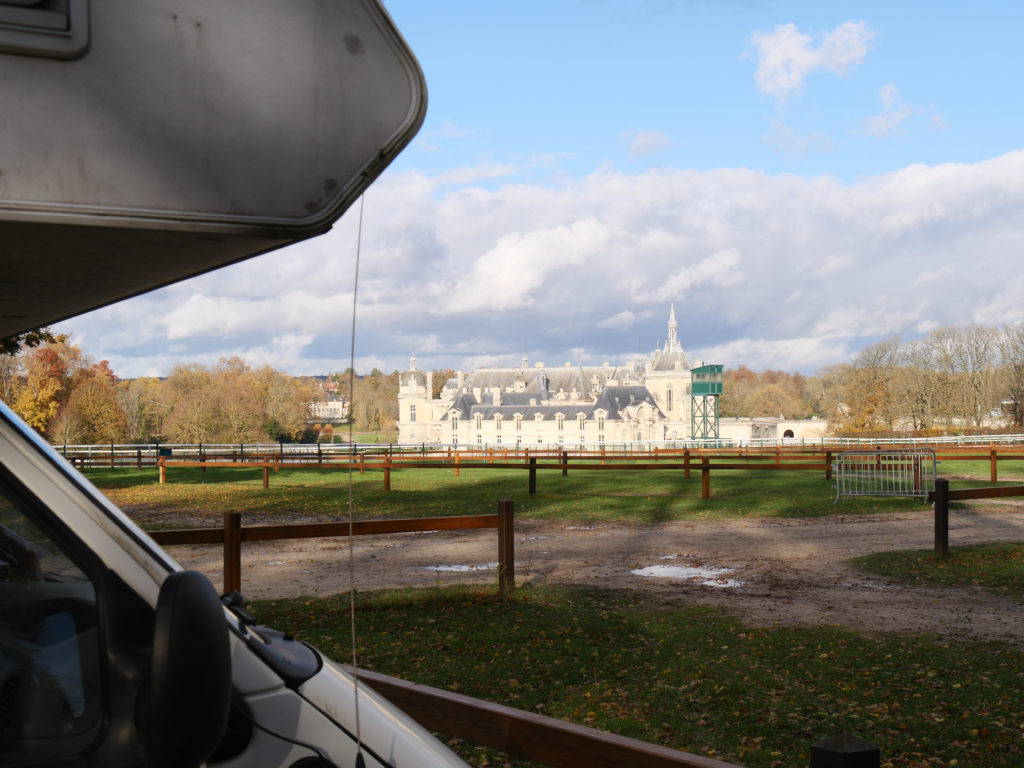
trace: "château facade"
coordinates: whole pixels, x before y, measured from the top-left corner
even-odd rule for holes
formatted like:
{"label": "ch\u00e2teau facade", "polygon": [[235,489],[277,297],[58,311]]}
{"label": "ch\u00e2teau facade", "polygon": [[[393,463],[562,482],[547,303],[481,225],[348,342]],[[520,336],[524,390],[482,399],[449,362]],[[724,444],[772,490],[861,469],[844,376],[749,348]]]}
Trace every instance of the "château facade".
{"label": "ch\u00e2teau facade", "polygon": [[525,448],[535,446],[599,447],[605,443],[652,442],[683,440],[691,438],[691,368],[678,339],[678,327],[673,306],[670,310],[666,346],[624,365],[587,366],[570,364],[550,368],[539,362],[530,366],[525,356],[517,368],[479,368],[467,374],[462,372],[445,382],[437,399],[432,398],[432,373],[417,370],[415,356],[400,377],[398,430],[400,443],[444,444],[459,447]]}

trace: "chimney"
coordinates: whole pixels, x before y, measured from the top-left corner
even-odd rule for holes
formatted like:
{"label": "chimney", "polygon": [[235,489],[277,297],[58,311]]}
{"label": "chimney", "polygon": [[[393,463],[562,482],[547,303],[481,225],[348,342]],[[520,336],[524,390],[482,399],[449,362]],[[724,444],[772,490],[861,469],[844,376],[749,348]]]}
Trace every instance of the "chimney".
{"label": "chimney", "polygon": [[426,395],[428,399],[432,397],[433,387],[432,383],[433,375],[433,371],[426,371]]}
{"label": "chimney", "polygon": [[492,406],[501,406],[501,387],[491,387],[490,390],[492,398]]}
{"label": "chimney", "polygon": [[460,391],[464,385],[465,381],[465,373],[461,371],[457,371],[457,386]]}
{"label": "chimney", "polygon": [[482,398],[482,387],[474,387],[472,391],[473,391],[473,396],[477,403],[480,403]]}

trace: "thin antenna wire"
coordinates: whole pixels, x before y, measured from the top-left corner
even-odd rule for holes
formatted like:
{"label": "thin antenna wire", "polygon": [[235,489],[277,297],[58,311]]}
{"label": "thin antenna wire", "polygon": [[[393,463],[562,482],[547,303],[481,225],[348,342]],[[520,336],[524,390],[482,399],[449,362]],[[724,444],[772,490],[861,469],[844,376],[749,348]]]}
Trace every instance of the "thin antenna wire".
{"label": "thin antenna wire", "polygon": [[349,580],[351,652],[354,688],[355,728],[357,747],[357,760],[361,760],[361,737],[359,703],[359,684],[356,642],[355,597],[354,535],[353,512],[354,508],[353,493],[353,463],[355,448],[353,429],[354,416],[354,386],[355,374],[354,365],[357,295],[363,219],[364,195],[360,195],[360,200],[353,291],[349,376],[349,397],[350,401],[349,426],[349,441],[351,453],[348,470]]}

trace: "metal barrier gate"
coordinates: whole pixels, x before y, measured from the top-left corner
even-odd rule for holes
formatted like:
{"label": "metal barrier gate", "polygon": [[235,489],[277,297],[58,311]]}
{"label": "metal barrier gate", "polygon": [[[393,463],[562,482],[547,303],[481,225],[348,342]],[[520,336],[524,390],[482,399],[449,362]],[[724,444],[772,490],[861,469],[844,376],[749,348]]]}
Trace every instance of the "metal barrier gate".
{"label": "metal barrier gate", "polygon": [[910,496],[925,499],[935,489],[936,467],[936,457],[934,449],[913,449],[909,450],[889,450],[851,451],[834,454],[834,474],[836,481],[836,503],[842,497],[867,496]]}

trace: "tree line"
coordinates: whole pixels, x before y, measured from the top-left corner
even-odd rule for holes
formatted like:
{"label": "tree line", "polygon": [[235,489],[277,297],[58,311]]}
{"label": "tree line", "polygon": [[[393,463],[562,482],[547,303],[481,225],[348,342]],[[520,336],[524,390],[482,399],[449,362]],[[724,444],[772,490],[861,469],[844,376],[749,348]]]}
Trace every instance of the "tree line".
{"label": "tree line", "polygon": [[0,398],[38,432],[53,443],[119,443],[144,442],[223,443],[308,439],[310,430],[307,421],[308,404],[319,396],[313,381],[293,378],[268,366],[253,368],[238,357],[224,358],[211,368],[197,364],[176,364],[166,378],[119,379],[106,360],[95,362],[65,335],[46,334],[33,344],[25,343],[0,354]]}
{"label": "tree line", "polygon": [[833,433],[848,434],[900,431],[927,434],[949,431],[980,431],[1003,427],[1019,431],[1024,425],[1024,325],[1000,327],[973,325],[964,327],[949,326],[932,330],[925,338],[907,342],[896,336],[864,348],[851,363],[831,367],[820,371],[814,386]]}
{"label": "tree line", "polygon": [[851,362],[826,367],[811,377],[774,370],[755,372],[743,367],[725,370],[719,414],[728,417],[766,417],[805,418],[814,416],[827,419],[831,434],[853,436],[904,434],[930,435],[949,432],[1020,430],[1024,427],[1024,325],[999,327],[972,325],[936,328],[922,339],[907,341],[896,335],[862,349]]}
{"label": "tree line", "polygon": [[[106,360],[93,361],[66,335],[55,335],[43,329],[0,347],[0,398],[43,436],[55,443],[119,443],[144,442],[226,443],[289,440],[313,441],[322,433],[308,422],[308,404],[326,396],[311,377],[290,377],[268,366],[253,367],[238,357],[224,358],[211,368],[193,363],[175,365],[166,378],[119,379]],[[831,433],[839,435],[932,434],[951,431],[988,430],[1002,426],[1018,431],[1024,428],[1024,324],[1004,327],[954,326],[933,329],[925,338],[905,342],[897,335],[862,349],[851,362],[827,367],[810,376],[776,370],[756,372],[743,366],[725,371],[719,413],[724,417],[826,418]],[[397,422],[398,371],[386,374],[376,368],[361,377],[349,369],[331,374],[335,394],[350,399],[352,426],[360,432],[393,433]],[[436,398],[452,370],[434,371],[432,396]]]}

